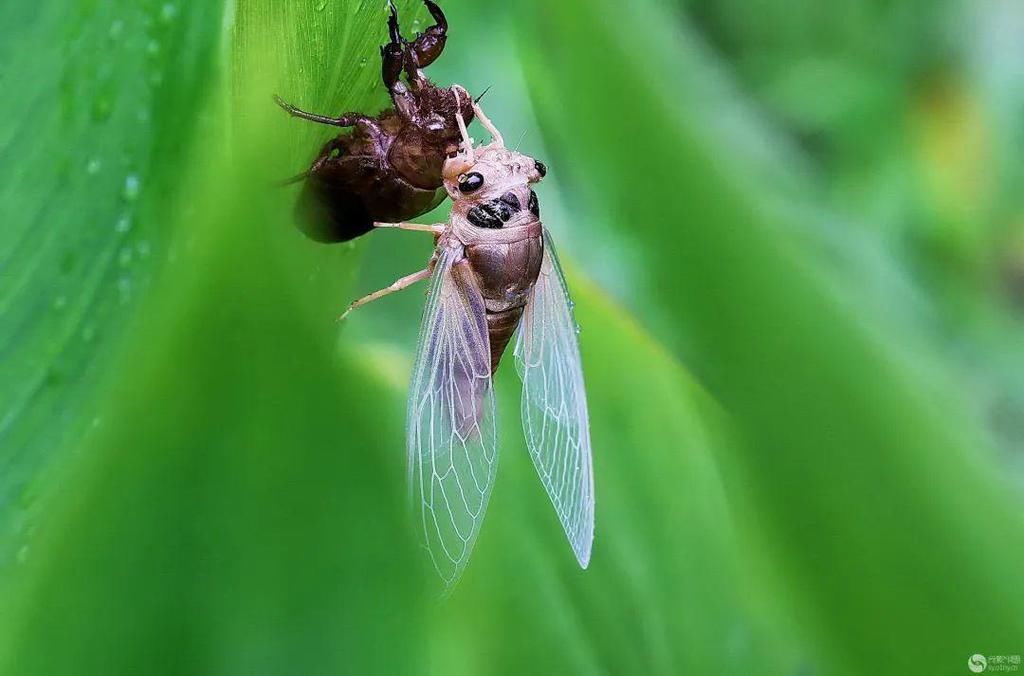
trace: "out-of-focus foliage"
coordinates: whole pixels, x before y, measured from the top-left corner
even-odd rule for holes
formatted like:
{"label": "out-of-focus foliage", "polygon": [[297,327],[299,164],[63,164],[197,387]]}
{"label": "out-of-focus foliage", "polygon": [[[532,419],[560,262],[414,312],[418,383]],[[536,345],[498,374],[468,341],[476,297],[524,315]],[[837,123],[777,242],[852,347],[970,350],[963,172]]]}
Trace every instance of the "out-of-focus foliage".
{"label": "out-of-focus foliage", "polygon": [[[0,594],[0,674],[212,673],[963,673],[968,656],[1024,653],[1024,532],[1021,506],[1024,382],[1020,321],[1024,212],[1016,187],[1024,173],[1024,13],[1015,2],[682,2],[443,2],[453,27],[446,54],[429,73],[479,92],[494,84],[484,103],[509,140],[548,162],[552,174],[538,189],[577,301],[596,453],[597,533],[591,569],[579,571],[529,461],[519,432],[517,384],[508,364],[498,373],[503,443],[498,482],[473,560],[453,596],[443,603],[404,512],[403,400],[422,293],[416,290],[359,311],[341,328],[333,320],[350,298],[422,266],[431,242],[414,233],[377,233],[352,246],[316,246],[291,227],[293,192],[267,186],[300,170],[332,130],[289,119],[270,103],[271,92],[322,113],[384,106],[377,50],[385,35],[383,3],[309,1],[23,3],[0,8],[0,82],[16,102],[0,120]],[[408,0],[399,6],[407,34],[427,25],[422,5]]]}
{"label": "out-of-focus foliage", "polygon": [[44,487],[34,480],[64,449],[78,447],[83,436],[104,423],[94,392],[131,311],[148,287],[150,277],[174,251],[170,247],[167,194],[176,192],[189,171],[185,149],[199,119],[208,112],[204,103],[216,80],[221,9],[213,2],[186,9],[176,4],[13,2],[0,7],[0,83],[11,102],[0,119],[0,395],[0,569],[12,564],[30,526],[30,505]]}
{"label": "out-of-focus foliage", "polygon": [[[617,223],[632,223],[631,237],[642,249],[652,291],[671,290],[658,300],[673,322],[664,339],[698,358],[693,361],[743,439],[738,453],[721,459],[745,489],[736,494],[756,516],[745,526],[766,539],[789,590],[809,599],[816,626],[829,634],[834,656],[865,674],[882,654],[908,672],[920,667],[921,655],[903,648],[935,641],[934,669],[972,653],[969,646],[986,641],[1009,645],[1024,632],[1017,609],[1024,601],[1014,580],[1024,553],[1019,506],[1008,500],[987,461],[985,436],[943,368],[922,373],[928,342],[913,330],[898,333],[863,316],[810,254],[815,250],[794,239],[718,155],[707,122],[714,109],[698,103],[682,109],[677,94],[634,75],[640,63],[675,63],[676,87],[685,91],[700,74],[691,50],[679,47],[677,26],[655,34],[645,50],[620,37],[642,26],[665,25],[657,11],[636,8],[612,26],[596,18],[615,11],[612,2],[582,17],[568,8],[546,12],[551,34],[539,33],[538,43],[561,45],[547,58],[537,58],[532,72],[546,72],[559,87],[537,85],[538,99],[556,148],[568,148],[560,163],[581,172],[572,178],[604,190],[600,207]],[[632,103],[613,116],[573,116],[566,100],[590,109],[600,104],[602,87]],[[552,38],[570,24],[606,49],[582,59],[571,40]],[[628,155],[639,158],[646,180],[617,191]],[[627,152],[606,142],[622,127],[657,131],[635,137]],[[999,540],[1000,556],[969,556]],[[682,213],[691,225],[682,239],[675,235]],[[950,580],[972,580],[972,584],[950,585]]]}

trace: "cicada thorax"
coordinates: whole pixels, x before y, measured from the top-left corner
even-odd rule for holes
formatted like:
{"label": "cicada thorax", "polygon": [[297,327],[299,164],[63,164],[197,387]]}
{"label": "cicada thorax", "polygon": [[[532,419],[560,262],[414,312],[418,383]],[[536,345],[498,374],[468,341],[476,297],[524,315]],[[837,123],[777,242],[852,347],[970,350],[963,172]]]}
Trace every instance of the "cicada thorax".
{"label": "cicada thorax", "polygon": [[528,186],[522,185],[507,191],[495,198],[470,204],[456,202],[452,216],[455,234],[465,243],[465,256],[476,277],[485,305],[491,356],[491,373],[495,371],[511,338],[519,324],[540,270],[544,254],[543,235],[536,195]]}

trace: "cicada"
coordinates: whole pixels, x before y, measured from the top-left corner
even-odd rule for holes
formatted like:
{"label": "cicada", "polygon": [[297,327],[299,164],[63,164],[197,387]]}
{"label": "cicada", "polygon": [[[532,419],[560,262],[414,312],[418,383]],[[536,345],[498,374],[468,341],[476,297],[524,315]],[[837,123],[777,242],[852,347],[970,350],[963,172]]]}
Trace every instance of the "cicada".
{"label": "cicada", "polygon": [[408,478],[414,506],[419,512],[425,546],[446,587],[452,587],[465,568],[481,526],[494,481],[498,454],[493,376],[514,333],[514,356],[522,384],[522,425],[529,452],[579,564],[588,567],[594,530],[594,486],[587,404],[573,304],[549,233],[542,225],[537,193],[531,188],[547,174],[544,164],[505,147],[502,136],[474,101],[474,115],[493,137],[490,144],[474,147],[461,114],[457,116],[463,145],[443,166],[444,187],[453,200],[449,223],[430,225],[406,223],[377,225],[433,233],[437,242],[429,266],[353,303],[343,317],[359,306],[429,278],[431,285],[423,316],[407,409]]}

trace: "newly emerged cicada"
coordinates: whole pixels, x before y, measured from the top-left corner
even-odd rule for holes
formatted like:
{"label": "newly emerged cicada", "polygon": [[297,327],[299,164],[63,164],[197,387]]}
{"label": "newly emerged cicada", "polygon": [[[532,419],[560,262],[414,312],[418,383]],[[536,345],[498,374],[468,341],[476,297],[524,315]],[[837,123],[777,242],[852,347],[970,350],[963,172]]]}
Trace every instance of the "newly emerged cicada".
{"label": "newly emerged cicada", "polygon": [[573,305],[549,234],[542,224],[537,196],[531,187],[547,173],[543,163],[505,148],[501,135],[474,103],[475,115],[493,136],[491,144],[474,148],[461,115],[458,120],[463,142],[461,150],[444,164],[444,186],[454,202],[448,224],[377,224],[384,226],[435,233],[437,246],[427,267],[353,303],[346,312],[424,279],[433,279],[424,313],[408,402],[407,439],[410,489],[421,512],[424,541],[436,569],[450,589],[465,567],[481,525],[494,480],[498,451],[492,377],[510,340],[516,333],[515,360],[523,384],[522,423],[529,451],[581,567],[588,567],[594,530],[594,490],[587,406]]}

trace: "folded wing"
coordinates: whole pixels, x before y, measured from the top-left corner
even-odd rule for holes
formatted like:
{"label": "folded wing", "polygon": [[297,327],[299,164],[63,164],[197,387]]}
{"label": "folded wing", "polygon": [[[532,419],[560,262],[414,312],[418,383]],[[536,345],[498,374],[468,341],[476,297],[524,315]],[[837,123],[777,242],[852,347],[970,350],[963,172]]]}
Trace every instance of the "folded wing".
{"label": "folded wing", "polygon": [[578,332],[568,291],[549,233],[544,231],[544,256],[540,273],[521,321],[515,353],[517,368],[523,381],[522,419],[527,445],[542,482],[548,493],[579,563],[585,569],[590,558],[594,527],[594,489],[588,416],[578,338]]}
{"label": "folded wing", "polygon": [[424,314],[408,404],[407,432],[410,487],[414,503],[420,506],[425,545],[436,568],[448,588],[456,582],[468,560],[481,524],[493,483],[497,460],[497,447],[494,400],[490,372],[490,352],[483,299],[460,248],[443,250],[434,269],[432,286]]}

